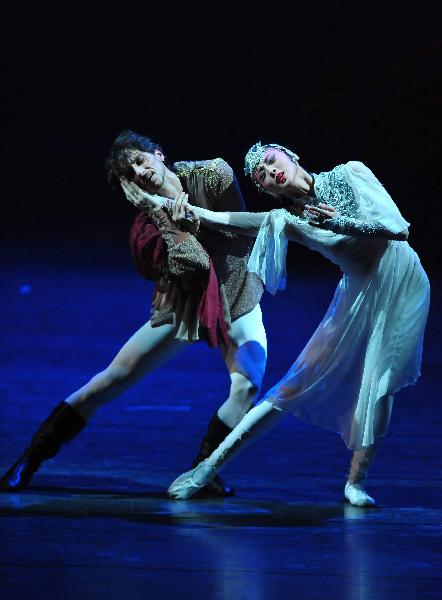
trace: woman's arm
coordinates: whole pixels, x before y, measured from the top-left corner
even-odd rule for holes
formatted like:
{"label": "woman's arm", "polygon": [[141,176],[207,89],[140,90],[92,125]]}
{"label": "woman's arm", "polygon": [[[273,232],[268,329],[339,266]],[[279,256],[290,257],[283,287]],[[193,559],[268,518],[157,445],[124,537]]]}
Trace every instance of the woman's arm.
{"label": "woman's arm", "polygon": [[193,222],[200,220],[204,225],[213,229],[220,229],[233,232],[252,237],[256,237],[263,222],[269,213],[231,212],[217,212],[194,206],[188,203],[188,195],[183,193],[174,200],[146,192],[134,184],[122,180],[122,186],[128,200],[139,208],[151,211],[151,215],[163,208],[173,215],[174,222],[179,225],[188,227]]}
{"label": "woman's arm", "polygon": [[188,203],[188,198],[185,193],[178,201],[174,201],[158,196],[156,197],[173,217],[174,222],[181,227],[186,227],[191,223],[201,223],[205,226],[212,229],[232,232],[251,237],[256,237],[262,224],[269,213],[233,212],[228,211],[220,212],[194,206]]}
{"label": "woman's arm", "polygon": [[408,231],[409,223],[404,219],[395,203],[385,188],[370,169],[363,163],[359,161],[349,161],[345,166],[345,171],[349,182],[354,189],[359,200],[360,216],[356,219],[340,217],[335,223],[331,223],[334,232],[357,236],[374,237],[404,241],[408,240]]}
{"label": "woman's arm", "polygon": [[324,221],[323,228],[334,232],[334,233],[357,237],[362,237],[379,238],[402,241],[408,240],[408,229],[398,233],[394,233],[377,220],[365,220],[348,217],[342,215]]}
{"label": "woman's arm", "polygon": [[394,232],[383,223],[376,219],[360,219],[339,215],[333,207],[320,203],[318,206],[306,205],[307,213],[310,218],[310,225],[336,233],[356,237],[364,237],[390,239],[401,241],[406,241],[408,238],[408,229],[398,232]]}
{"label": "woman's arm", "polygon": [[263,222],[269,213],[233,212],[215,212],[203,208],[187,205],[188,211],[197,215],[203,225],[213,229],[220,229],[225,231],[229,231],[252,237],[256,237]]}

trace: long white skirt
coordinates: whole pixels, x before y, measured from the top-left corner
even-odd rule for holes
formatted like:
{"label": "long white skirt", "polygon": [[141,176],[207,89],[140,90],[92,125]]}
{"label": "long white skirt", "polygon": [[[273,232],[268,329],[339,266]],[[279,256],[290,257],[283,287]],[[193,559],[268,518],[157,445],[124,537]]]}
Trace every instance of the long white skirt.
{"label": "long white skirt", "polygon": [[392,405],[392,395],[405,386],[415,383],[420,374],[424,330],[428,314],[430,290],[428,279],[417,255],[406,242],[392,241],[379,261],[365,275],[348,273],[343,276],[337,288],[332,302],[323,319],[304,349],[284,378],[265,395],[264,399],[279,407],[315,424],[339,432],[349,449],[355,450],[372,444],[387,431]]}

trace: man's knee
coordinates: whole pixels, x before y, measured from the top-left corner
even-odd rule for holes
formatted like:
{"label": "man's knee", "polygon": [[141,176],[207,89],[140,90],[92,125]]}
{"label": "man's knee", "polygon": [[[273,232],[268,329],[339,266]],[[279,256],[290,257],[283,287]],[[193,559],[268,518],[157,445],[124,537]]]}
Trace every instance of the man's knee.
{"label": "man's knee", "polygon": [[258,395],[260,390],[260,386],[249,378],[242,374],[234,371],[231,375],[232,384],[231,385],[231,397],[239,401],[247,402],[251,403]]}
{"label": "man's knee", "polygon": [[259,390],[265,372],[267,355],[266,354],[266,350],[262,345],[255,341],[249,341],[237,348],[234,357],[234,369],[243,374],[252,385]]}

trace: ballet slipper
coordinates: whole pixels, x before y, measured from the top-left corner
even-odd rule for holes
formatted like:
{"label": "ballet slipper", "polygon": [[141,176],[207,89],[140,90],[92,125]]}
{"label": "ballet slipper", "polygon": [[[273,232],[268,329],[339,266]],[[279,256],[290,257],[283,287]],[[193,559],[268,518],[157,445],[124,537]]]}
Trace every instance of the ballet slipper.
{"label": "ballet slipper", "polygon": [[193,469],[181,475],[176,479],[172,483],[168,489],[168,493],[169,497],[178,500],[186,499],[191,497],[201,490],[205,486],[216,476],[216,470],[212,467],[205,465],[206,461],[202,461]]}
{"label": "ballet slipper", "polygon": [[377,505],[375,499],[368,495],[364,488],[363,488],[361,484],[354,484],[347,482],[345,486],[344,494],[347,501],[354,506],[362,507],[373,506]]}

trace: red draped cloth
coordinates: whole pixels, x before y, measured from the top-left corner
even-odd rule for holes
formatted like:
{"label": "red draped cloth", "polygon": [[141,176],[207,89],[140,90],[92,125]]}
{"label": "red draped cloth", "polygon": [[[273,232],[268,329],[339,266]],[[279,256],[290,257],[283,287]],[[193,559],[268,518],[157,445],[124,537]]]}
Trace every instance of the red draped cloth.
{"label": "red draped cloth", "polygon": [[[167,247],[157,227],[149,220],[149,216],[145,213],[139,213],[132,226],[130,234],[130,244],[132,256],[138,272],[146,279],[158,282],[163,277],[167,264]],[[217,276],[211,258],[210,267],[208,275],[206,274],[196,282],[192,277],[192,292],[198,294],[197,312],[195,316],[204,332],[204,337],[210,347],[216,347],[220,344],[228,344],[228,334]],[[169,286],[178,285],[173,280],[168,282]],[[161,288],[153,293],[164,292]]]}

